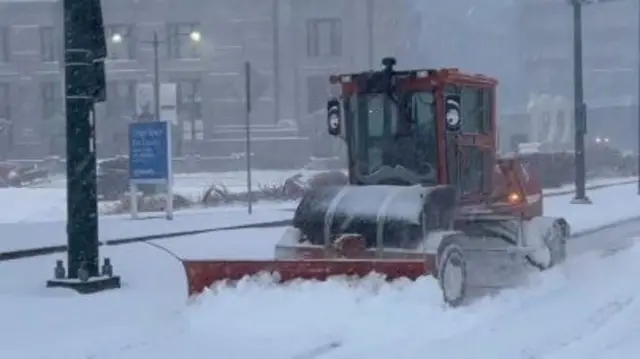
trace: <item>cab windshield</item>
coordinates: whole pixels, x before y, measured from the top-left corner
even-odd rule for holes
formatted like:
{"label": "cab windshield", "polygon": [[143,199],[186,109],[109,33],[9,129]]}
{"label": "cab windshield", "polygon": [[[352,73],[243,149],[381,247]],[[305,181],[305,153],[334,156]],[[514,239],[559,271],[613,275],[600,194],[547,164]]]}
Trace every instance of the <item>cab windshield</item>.
{"label": "cab windshield", "polygon": [[354,165],[352,169],[355,180],[363,184],[386,183],[435,183],[437,167],[436,114],[434,96],[430,91],[404,94],[397,103],[385,94],[355,94],[348,100],[347,115],[352,118],[346,122],[350,124],[350,132],[355,136],[349,136],[351,157]]}

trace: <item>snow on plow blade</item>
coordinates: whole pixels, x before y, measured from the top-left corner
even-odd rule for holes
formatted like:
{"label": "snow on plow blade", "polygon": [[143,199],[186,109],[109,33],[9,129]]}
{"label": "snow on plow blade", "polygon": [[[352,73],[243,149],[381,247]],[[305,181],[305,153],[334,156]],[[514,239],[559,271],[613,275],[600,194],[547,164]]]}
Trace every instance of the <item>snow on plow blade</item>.
{"label": "snow on plow blade", "polygon": [[323,281],[329,277],[342,275],[363,277],[373,272],[385,275],[390,280],[404,277],[413,280],[419,277],[430,274],[432,267],[428,260],[397,260],[324,259],[320,260],[187,260],[183,260],[188,282],[188,292],[189,296],[200,293],[216,282],[224,280],[239,280],[246,276],[255,275],[262,272],[277,273],[280,283],[296,279],[315,280]]}

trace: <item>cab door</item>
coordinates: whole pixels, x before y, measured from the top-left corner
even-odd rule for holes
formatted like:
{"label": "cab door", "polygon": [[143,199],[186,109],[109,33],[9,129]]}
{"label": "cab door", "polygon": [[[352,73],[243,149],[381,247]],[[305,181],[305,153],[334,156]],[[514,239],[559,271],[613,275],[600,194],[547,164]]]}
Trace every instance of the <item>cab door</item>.
{"label": "cab door", "polygon": [[491,192],[492,171],[495,163],[495,138],[492,126],[492,100],[493,92],[491,88],[476,87],[467,85],[462,86],[448,85],[444,87],[444,116],[446,131],[446,155],[449,183],[458,188],[461,203],[480,203],[485,201]]}

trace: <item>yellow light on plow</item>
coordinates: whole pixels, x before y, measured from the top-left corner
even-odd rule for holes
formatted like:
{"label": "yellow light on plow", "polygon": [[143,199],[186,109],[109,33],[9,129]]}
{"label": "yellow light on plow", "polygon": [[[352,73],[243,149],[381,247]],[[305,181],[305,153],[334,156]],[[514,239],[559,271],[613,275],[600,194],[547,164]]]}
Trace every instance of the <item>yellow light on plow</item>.
{"label": "yellow light on plow", "polygon": [[521,202],[521,198],[520,194],[516,192],[513,192],[508,195],[508,202],[511,203],[517,203]]}

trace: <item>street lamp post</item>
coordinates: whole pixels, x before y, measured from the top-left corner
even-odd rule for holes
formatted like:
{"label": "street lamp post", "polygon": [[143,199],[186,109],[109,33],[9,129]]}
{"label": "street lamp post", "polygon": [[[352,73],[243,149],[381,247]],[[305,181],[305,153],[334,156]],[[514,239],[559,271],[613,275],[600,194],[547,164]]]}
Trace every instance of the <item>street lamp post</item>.
{"label": "street lamp post", "polygon": [[[620,0],[571,0],[573,7],[574,58],[574,92],[575,114],[575,158],[576,176],[575,180],[576,188],[576,195],[572,203],[591,203],[586,195],[585,182],[586,173],[584,146],[584,136],[586,132],[587,120],[587,107],[584,102],[583,93],[582,44],[582,6],[590,4],[612,2],[616,2]],[[638,157],[637,163],[638,169],[638,195],[640,195],[640,5],[638,5],[638,66],[637,70],[638,82]]]}
{"label": "street lamp post", "polygon": [[374,50],[374,12],[375,14],[374,5],[374,0],[368,0],[366,9],[367,13],[367,48],[368,66],[371,70],[375,68]]}
{"label": "street lamp post", "polygon": [[[153,36],[151,41],[140,41],[143,43],[152,45],[153,51],[153,80],[154,102],[154,115],[156,121],[160,121],[160,87],[159,64],[159,49],[161,42],[159,39],[157,31],[154,31]],[[112,42],[117,44],[123,41],[122,35],[116,33],[112,37]]]}
{"label": "street lamp post", "polygon": [[281,103],[280,105],[281,98],[280,87],[281,89],[280,80],[281,75],[280,58],[280,53],[281,49],[280,42],[280,0],[273,0],[272,8],[273,38],[273,61],[274,83],[274,123],[277,125],[281,118]]}
{"label": "street lamp post", "polygon": [[160,87],[159,64],[159,49],[160,43],[157,31],[154,31],[153,36],[151,43],[153,50],[153,59],[154,93],[154,106],[155,120],[159,121],[161,116],[160,109]]}
{"label": "street lamp post", "polygon": [[575,177],[575,196],[571,203],[578,204],[591,204],[590,200],[586,195],[585,137],[587,122],[587,107],[584,101],[583,66],[582,31],[582,10],[583,0],[572,0],[573,10],[573,47],[574,89],[574,123],[575,137],[574,141]]}
{"label": "street lamp post", "polygon": [[[143,43],[152,45],[153,51],[153,78],[154,100],[154,108],[155,120],[160,120],[161,113],[160,108],[160,79],[159,52],[160,44],[165,43],[159,40],[158,32],[154,30],[153,36],[151,41],[140,41]],[[191,31],[188,35],[191,41],[196,42],[196,43],[201,41],[201,33],[197,31]],[[111,41],[117,44],[122,43],[124,37],[120,34],[116,33],[111,36]]]}
{"label": "street lamp post", "polygon": [[638,162],[637,166],[638,186],[638,195],[640,195],[640,3],[636,6],[638,6],[638,37],[638,50],[637,48],[638,54],[637,64],[638,66],[637,70],[638,82],[638,90],[637,94],[638,98],[637,108],[638,124],[638,139],[637,137],[638,145],[638,149],[637,158]]}

